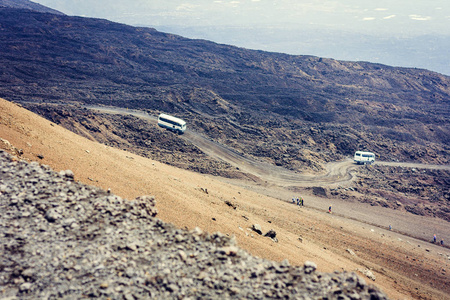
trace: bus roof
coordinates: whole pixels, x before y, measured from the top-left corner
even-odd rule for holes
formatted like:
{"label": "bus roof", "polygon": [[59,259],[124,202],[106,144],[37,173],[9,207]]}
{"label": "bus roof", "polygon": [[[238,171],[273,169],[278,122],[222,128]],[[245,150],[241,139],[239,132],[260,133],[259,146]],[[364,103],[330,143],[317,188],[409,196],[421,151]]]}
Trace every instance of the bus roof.
{"label": "bus roof", "polygon": [[356,151],[355,154],[369,154],[374,155],[374,153],[365,151]]}
{"label": "bus roof", "polygon": [[158,118],[162,118],[161,117],[178,123],[181,125],[185,125],[186,123],[185,121],[181,119],[167,114],[161,113]]}

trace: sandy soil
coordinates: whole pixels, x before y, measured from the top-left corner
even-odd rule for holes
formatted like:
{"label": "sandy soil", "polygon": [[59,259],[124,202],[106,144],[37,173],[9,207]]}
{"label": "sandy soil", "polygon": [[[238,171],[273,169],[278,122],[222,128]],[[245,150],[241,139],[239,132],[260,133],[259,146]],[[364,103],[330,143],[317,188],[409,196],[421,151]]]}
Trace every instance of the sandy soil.
{"label": "sandy soil", "polygon": [[[114,194],[130,199],[142,195],[154,195],[157,201],[158,217],[181,228],[192,228],[197,226],[209,232],[219,231],[236,237],[240,246],[256,256],[279,261],[287,258],[291,264],[302,264],[306,260],[317,262],[319,271],[330,272],[336,270],[356,271],[362,276],[361,270],[370,269],[376,277],[374,284],[378,286],[393,299],[450,299],[449,249],[397,233],[395,229],[403,227],[423,231],[422,227],[428,224],[443,233],[450,233],[449,224],[445,221],[423,218],[419,220],[409,214],[391,213],[374,207],[333,202],[333,214],[327,214],[327,208],[331,200],[308,196],[307,206],[301,208],[280,199],[292,197],[292,191],[274,186],[255,186],[247,182],[227,182],[223,180],[178,169],[82,138],[24,109],[4,100],[0,100],[0,147],[14,154],[23,151],[22,158],[49,165],[56,171],[70,169],[75,173],[76,179],[84,183],[111,189]],[[255,223],[260,224],[264,232],[272,229],[277,232],[278,243],[252,232],[250,228]],[[394,231],[370,224],[390,224],[394,226]],[[354,210],[351,218],[343,212],[350,209]],[[379,223],[367,222],[368,215]],[[226,203],[235,205],[236,209]]]}

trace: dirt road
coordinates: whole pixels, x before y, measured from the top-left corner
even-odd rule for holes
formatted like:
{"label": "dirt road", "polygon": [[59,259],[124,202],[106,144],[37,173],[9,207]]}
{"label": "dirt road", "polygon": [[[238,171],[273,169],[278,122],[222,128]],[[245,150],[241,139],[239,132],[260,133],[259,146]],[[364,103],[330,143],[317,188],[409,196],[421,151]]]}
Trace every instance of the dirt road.
{"label": "dirt road", "polygon": [[[289,170],[249,157],[237,152],[231,148],[216,142],[188,128],[185,133],[179,137],[188,141],[196,146],[209,156],[226,162],[242,171],[253,175],[270,185],[274,185],[282,187],[308,187],[312,186],[331,187],[348,185],[354,178],[352,173],[358,166],[354,164],[351,158],[341,161],[328,163],[325,167],[327,171],[322,174],[306,174]],[[139,110],[132,110],[115,107],[91,106],[85,106],[86,108],[98,111],[103,113],[118,114],[128,114],[151,121],[156,123],[158,117]],[[414,168],[421,168],[444,169],[450,170],[450,166],[429,165],[409,163],[376,161],[377,164],[392,166],[400,166]]]}
{"label": "dirt road", "polygon": [[[209,156],[226,162],[244,172],[256,176],[262,180],[258,183],[244,182],[239,180],[216,178],[284,201],[290,201],[292,195],[297,193],[296,190],[308,187],[325,187],[332,188],[338,186],[349,186],[354,178],[354,172],[359,166],[355,164],[351,157],[342,161],[328,163],[325,167],[326,171],[321,174],[306,174],[285,169],[241,154],[231,148],[216,142],[188,128],[180,137],[192,143]],[[372,226],[386,228],[390,225],[398,232],[406,235],[428,241],[432,232],[443,234],[450,231],[450,223],[437,219],[436,220],[380,207],[373,207],[367,204],[315,196],[311,194],[307,196],[306,206],[315,210],[326,212],[329,205],[333,205],[333,212],[336,217],[357,220]],[[87,106],[85,107],[102,113],[119,114],[128,114],[154,122],[156,127],[157,116],[142,111],[113,107]],[[450,170],[450,166],[395,162],[376,161],[376,164],[391,166],[401,166],[411,168],[426,168]]]}

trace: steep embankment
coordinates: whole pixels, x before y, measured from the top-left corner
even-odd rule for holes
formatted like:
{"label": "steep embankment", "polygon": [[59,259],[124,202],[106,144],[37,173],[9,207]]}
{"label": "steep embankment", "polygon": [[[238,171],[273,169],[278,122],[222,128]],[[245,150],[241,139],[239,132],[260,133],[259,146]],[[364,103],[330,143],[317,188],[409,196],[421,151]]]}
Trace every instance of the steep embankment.
{"label": "steep embankment", "polygon": [[[387,231],[347,220],[307,208],[297,208],[288,203],[248,191],[243,188],[217,181],[209,177],[178,169],[91,141],[76,135],[9,102],[1,100],[0,127],[2,146],[12,152],[21,153],[22,158],[33,160],[52,166],[56,171],[69,169],[73,171],[77,180],[106,189],[111,188],[114,193],[128,199],[150,194],[155,196],[161,219],[182,228],[193,228],[197,226],[209,232],[220,231],[228,235],[235,235],[239,245],[254,255],[279,261],[287,258],[293,265],[302,265],[305,260],[315,261],[320,271],[332,271],[337,269],[354,270],[363,270],[370,268],[376,277],[375,283],[393,298],[411,297],[416,298],[425,296],[443,299],[450,289],[444,269],[449,269],[446,249],[431,245]],[[264,232],[273,229],[277,232],[278,244],[249,230],[255,223],[261,225]],[[352,255],[345,249],[353,249],[356,255]],[[420,265],[411,262],[421,261]]]}
{"label": "steep embankment", "polygon": [[2,298],[12,299],[75,298],[129,299],[133,298],[158,299],[179,299],[190,297],[210,299],[223,298],[259,299],[263,296],[269,298],[303,298],[320,299],[347,296],[362,299],[387,299],[386,295],[355,274],[346,272],[317,273],[315,262],[307,262],[301,267],[291,267],[288,261],[277,263],[254,257],[236,247],[234,240],[219,233],[209,234],[196,227],[192,232],[178,229],[157,219],[154,198],[149,195],[128,201],[98,188],[74,182],[72,172],[67,170],[57,173],[35,162],[18,161],[0,149],[0,248],[2,252],[0,274],[0,283],[2,287]]}

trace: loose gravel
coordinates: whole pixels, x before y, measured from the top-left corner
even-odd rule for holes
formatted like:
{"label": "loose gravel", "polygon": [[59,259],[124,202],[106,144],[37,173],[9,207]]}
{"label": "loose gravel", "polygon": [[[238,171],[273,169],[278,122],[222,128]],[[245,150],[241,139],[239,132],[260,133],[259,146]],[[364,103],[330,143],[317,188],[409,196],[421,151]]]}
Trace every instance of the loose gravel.
{"label": "loose gravel", "polygon": [[346,272],[325,273],[317,272],[315,262],[305,262],[303,267],[291,266],[286,259],[280,263],[254,257],[236,246],[235,240],[220,233],[209,234],[198,228],[190,231],[179,229],[156,218],[155,198],[150,196],[126,200],[98,188],[75,182],[72,170],[54,172],[47,166],[21,161],[0,150],[0,299],[71,299],[90,298],[113,299],[308,299],[388,299],[385,294],[354,273]]}

